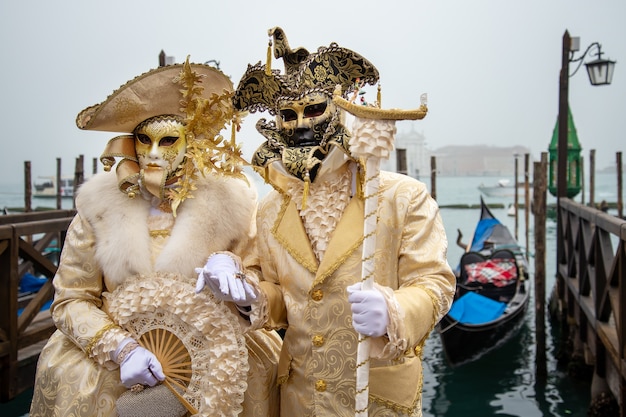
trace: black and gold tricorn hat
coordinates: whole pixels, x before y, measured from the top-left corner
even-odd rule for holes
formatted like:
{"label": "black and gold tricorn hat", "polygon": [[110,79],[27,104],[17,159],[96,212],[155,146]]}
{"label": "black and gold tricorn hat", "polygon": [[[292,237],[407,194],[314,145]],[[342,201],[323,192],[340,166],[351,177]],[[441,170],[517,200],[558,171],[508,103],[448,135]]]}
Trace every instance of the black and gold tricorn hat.
{"label": "black and gold tricorn hat", "polygon": [[[378,71],[372,63],[359,54],[349,49],[340,47],[335,42],[326,47],[321,47],[314,53],[310,53],[304,48],[291,49],[284,32],[280,27],[274,27],[267,32],[271,38],[268,53],[268,62],[264,64],[249,65],[239,84],[234,96],[233,101],[236,109],[249,112],[266,111],[275,116],[278,112],[277,104],[280,98],[296,99],[314,91],[324,92],[331,98],[337,84],[341,86],[342,93],[345,97],[356,88],[365,84],[375,85],[379,77]],[[279,70],[271,69],[271,56],[272,38],[274,58],[283,58],[285,73],[281,74]]]}

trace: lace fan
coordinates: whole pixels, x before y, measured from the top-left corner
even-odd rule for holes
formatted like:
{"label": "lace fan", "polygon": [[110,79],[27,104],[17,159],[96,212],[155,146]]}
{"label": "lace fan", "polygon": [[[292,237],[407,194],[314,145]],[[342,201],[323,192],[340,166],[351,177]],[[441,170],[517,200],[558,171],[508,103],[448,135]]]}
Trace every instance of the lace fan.
{"label": "lace fan", "polygon": [[248,357],[245,341],[235,315],[222,303],[217,301],[208,291],[196,294],[193,282],[179,275],[158,273],[153,276],[139,276],[128,279],[114,291],[103,295],[107,299],[109,315],[123,328],[132,334],[141,345],[155,354],[162,364],[166,378],[164,382],[190,413],[205,416],[237,416],[242,410],[243,395],[247,387]]}
{"label": "lace fan", "polygon": [[181,340],[172,333],[166,329],[161,328],[157,328],[148,331],[139,337],[138,341],[140,345],[153,353],[162,365],[166,380],[163,382],[181,402],[190,413],[197,414],[198,410],[185,398],[183,394],[187,389],[191,380],[192,373],[191,360],[191,355]]}

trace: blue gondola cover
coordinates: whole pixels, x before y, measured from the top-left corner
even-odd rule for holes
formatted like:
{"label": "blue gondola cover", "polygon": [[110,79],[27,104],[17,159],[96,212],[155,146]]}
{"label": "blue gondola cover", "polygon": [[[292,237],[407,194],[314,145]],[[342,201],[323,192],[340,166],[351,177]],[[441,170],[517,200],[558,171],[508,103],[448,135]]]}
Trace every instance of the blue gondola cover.
{"label": "blue gondola cover", "polygon": [[[20,293],[24,294],[31,293],[35,293],[49,280],[45,277],[37,277],[29,273],[25,273],[21,279],[19,285],[18,289]],[[49,309],[52,302],[51,300],[42,305],[41,311]],[[19,317],[21,315],[24,309],[20,308],[17,313]]]}
{"label": "blue gondola cover", "polygon": [[506,308],[506,303],[496,301],[489,298],[473,292],[468,292],[453,303],[448,315],[459,322],[465,324],[480,324],[495,320],[502,315]]}

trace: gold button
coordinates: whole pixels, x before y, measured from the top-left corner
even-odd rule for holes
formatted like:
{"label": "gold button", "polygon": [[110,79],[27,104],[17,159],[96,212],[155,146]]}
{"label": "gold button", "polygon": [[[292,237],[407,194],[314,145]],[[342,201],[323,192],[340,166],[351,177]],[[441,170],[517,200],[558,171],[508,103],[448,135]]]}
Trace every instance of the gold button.
{"label": "gold button", "polygon": [[312,299],[316,301],[320,301],[323,297],[323,291],[318,289],[312,292]]}
{"label": "gold button", "polygon": [[318,391],[322,392],[326,391],[327,386],[325,381],[323,380],[317,380],[315,384],[315,389]]}
{"label": "gold button", "polygon": [[320,335],[317,335],[313,337],[312,342],[314,346],[319,347],[323,345],[324,343],[324,337]]}

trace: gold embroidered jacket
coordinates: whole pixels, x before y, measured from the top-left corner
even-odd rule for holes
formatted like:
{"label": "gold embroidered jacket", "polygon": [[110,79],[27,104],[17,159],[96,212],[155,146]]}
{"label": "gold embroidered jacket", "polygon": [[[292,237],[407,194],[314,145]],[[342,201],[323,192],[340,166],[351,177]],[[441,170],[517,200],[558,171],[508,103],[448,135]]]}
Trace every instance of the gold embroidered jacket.
{"label": "gold embroidered jacket", "polygon": [[[352,325],[352,318],[346,288],[361,280],[364,204],[362,199],[353,197],[343,213],[333,233],[321,262],[317,261],[294,202],[287,194],[271,191],[260,204],[257,219],[257,241],[263,277],[261,284],[268,303],[261,310],[271,328],[287,328],[279,363],[279,381],[281,385],[281,415],[354,416],[355,366],[357,352],[357,334]],[[372,340],[372,360],[370,371],[370,416],[392,415],[421,416],[422,367],[421,355],[424,342],[437,322],[450,308],[455,288],[455,278],[446,258],[447,240],[437,204],[430,196],[424,184],[407,176],[383,172],[380,177],[379,217],[376,235],[375,278],[377,288],[383,292],[389,308],[390,318],[387,336]]]}

